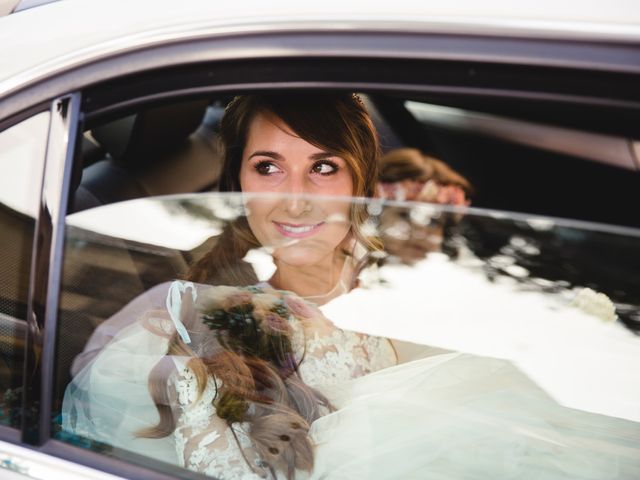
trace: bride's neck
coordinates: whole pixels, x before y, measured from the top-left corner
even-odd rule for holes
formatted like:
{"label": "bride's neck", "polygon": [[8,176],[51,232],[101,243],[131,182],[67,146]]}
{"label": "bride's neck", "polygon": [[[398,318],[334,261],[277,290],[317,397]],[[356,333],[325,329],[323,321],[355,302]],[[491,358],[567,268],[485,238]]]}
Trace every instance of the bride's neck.
{"label": "bride's neck", "polygon": [[343,278],[345,274],[344,269],[349,267],[346,264],[346,257],[342,252],[333,256],[320,264],[302,267],[294,266],[276,260],[276,271],[269,282],[274,288],[291,291],[302,297],[308,297],[318,304],[325,303],[334,297],[344,293]]}

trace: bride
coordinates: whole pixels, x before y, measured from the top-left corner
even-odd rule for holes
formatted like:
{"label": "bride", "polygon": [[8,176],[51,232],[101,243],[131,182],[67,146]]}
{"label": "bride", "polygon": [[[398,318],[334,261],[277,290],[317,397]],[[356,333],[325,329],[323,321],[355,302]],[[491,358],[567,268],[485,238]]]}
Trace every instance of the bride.
{"label": "bride", "polygon": [[[227,150],[221,189],[242,192],[247,215],[231,222],[208,253],[192,267],[188,281],[157,287],[152,294],[163,300],[157,308],[144,311],[136,304],[122,309],[138,319],[118,331],[98,353],[88,351],[82,367],[65,393],[62,427],[69,432],[224,479],[302,478],[640,478],[640,433],[636,423],[563,408],[507,361],[455,353],[440,354],[399,365],[389,340],[338,329],[320,311],[358,286],[357,276],[379,244],[362,232],[366,214],[363,204],[343,202],[342,196],[372,196],[376,180],[377,138],[366,111],[357,97],[330,93],[324,95],[254,95],[235,98],[224,115],[221,132]],[[276,268],[268,282],[260,282],[245,259],[252,248],[270,251]]]}
{"label": "bride", "polygon": [[[152,296],[166,296],[166,307],[147,311],[113,335],[105,336],[107,329],[140,309],[149,299],[136,299],[109,325],[109,319],[95,336],[110,341],[97,351],[92,340],[80,363],[84,364],[66,391],[63,406],[63,430],[162,460],[170,459],[187,468],[221,478],[293,477],[296,472],[311,471],[314,463],[314,446],[308,434],[311,423],[334,408],[320,390],[396,364],[396,354],[388,340],[338,329],[316,308],[355,287],[354,279],[371,252],[379,248],[377,241],[364,235],[360,227],[366,218],[365,205],[344,201],[347,197],[373,195],[377,178],[378,136],[359,97],[347,94],[267,95],[238,96],[227,108],[221,124],[221,135],[225,148],[225,160],[220,184],[223,191],[242,191],[247,215],[230,223],[210,251],[191,268],[188,281],[153,288]],[[277,269],[268,282],[260,283],[244,258],[251,249],[269,249]]]}

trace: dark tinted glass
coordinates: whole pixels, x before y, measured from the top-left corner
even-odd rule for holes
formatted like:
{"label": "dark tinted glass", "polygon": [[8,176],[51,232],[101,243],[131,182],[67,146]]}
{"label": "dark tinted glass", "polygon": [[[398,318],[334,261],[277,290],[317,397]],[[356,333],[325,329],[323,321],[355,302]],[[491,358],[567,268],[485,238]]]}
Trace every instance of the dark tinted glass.
{"label": "dark tinted glass", "polygon": [[19,422],[21,403],[21,390],[23,382],[23,364],[26,329],[27,300],[32,249],[36,214],[37,214],[49,119],[49,113],[41,113],[0,133],[0,423],[16,426]]}

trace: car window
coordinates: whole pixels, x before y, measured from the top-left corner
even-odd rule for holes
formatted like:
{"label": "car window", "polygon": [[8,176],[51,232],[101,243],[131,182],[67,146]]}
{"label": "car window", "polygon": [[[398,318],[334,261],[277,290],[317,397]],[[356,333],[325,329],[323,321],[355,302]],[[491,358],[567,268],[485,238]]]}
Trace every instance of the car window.
{"label": "car window", "polygon": [[552,126],[500,116],[412,101],[408,101],[404,104],[414,117],[425,125],[434,125],[445,126],[453,130],[472,131],[476,134],[505,140],[516,144],[525,145],[549,151],[578,157],[631,170],[636,170],[636,163],[632,151],[632,141],[622,136],[605,135]]}
{"label": "car window", "polygon": [[0,354],[1,383],[0,388],[0,422],[7,425],[18,425],[20,420],[21,400],[21,390],[23,383],[23,363],[25,354],[27,303],[32,248],[34,236],[35,220],[38,213],[49,118],[49,113],[45,111],[0,132],[0,333],[1,337]]}
{"label": "car window", "polygon": [[[165,464],[217,478],[406,478],[453,477],[504,478],[541,475],[560,478],[633,477],[639,473],[640,336],[637,229],[473,207],[473,182],[437,158],[422,155],[415,145],[401,145],[402,162],[382,166],[375,197],[360,195],[356,176],[340,176],[357,165],[316,139],[311,144],[276,118],[263,116],[251,124],[237,175],[245,191],[232,193],[221,165],[220,143],[235,137],[219,124],[220,114],[242,108],[245,98],[217,98],[146,109],[85,131],[84,168],[66,218],[53,405],[55,439],[162,470]],[[160,114],[155,129],[180,111],[191,121],[171,140],[164,134],[161,147],[145,138],[141,122]],[[400,178],[398,165],[419,168],[414,178]],[[381,162],[394,160],[388,151]]]}
{"label": "car window", "polygon": [[[568,110],[562,107],[541,109],[537,117],[527,118],[527,114],[515,107],[507,112],[496,113],[491,111],[491,104],[475,104],[472,109],[460,104],[453,106],[410,99],[380,104],[393,113],[406,115],[417,123],[410,129],[404,129],[404,133],[411,133],[411,142],[422,150],[439,158],[468,178],[475,187],[473,202],[474,206],[639,227],[638,219],[623,212],[617,206],[633,200],[638,190],[637,160],[633,152],[633,145],[638,136],[637,131],[623,131],[624,123],[602,132],[595,128],[579,128],[558,121]],[[599,118],[598,111],[579,115],[586,120]]]}

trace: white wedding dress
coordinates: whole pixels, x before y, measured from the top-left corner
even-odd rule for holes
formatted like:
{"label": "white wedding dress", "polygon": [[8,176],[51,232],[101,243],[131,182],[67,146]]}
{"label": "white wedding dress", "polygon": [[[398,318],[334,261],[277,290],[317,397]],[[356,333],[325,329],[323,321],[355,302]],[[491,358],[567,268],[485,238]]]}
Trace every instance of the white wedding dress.
{"label": "white wedding dress", "polygon": [[[165,314],[155,316],[151,313],[125,326],[121,316],[117,319],[121,328],[117,333],[111,332],[111,341],[98,350],[94,342],[89,342],[92,356],[81,355],[84,365],[67,388],[63,402],[62,427],[66,432],[181,466],[222,479],[255,479],[268,477],[269,472],[252,449],[247,424],[233,423],[233,430],[217,416],[213,401],[216,395],[216,380],[210,377],[201,396],[194,372],[186,366],[191,357],[171,356],[174,373],[167,383],[167,395],[176,414],[176,427],[172,436],[159,439],[141,438],[135,435],[140,429],[156,425],[159,418],[148,388],[149,377],[159,361],[167,358],[168,336],[176,330]],[[388,339],[338,329],[312,305],[307,306],[314,311],[314,321],[302,321],[291,314],[288,321],[292,328],[292,347],[299,363],[298,372],[306,384],[322,391],[396,364],[396,354]],[[194,351],[204,357],[212,335],[210,330],[197,327],[189,331]],[[197,286],[198,290],[227,287]],[[98,337],[103,337],[105,332],[99,332]]]}
{"label": "white wedding dress", "polygon": [[[267,469],[261,476],[262,463],[252,450],[248,430],[249,424],[234,424],[233,431],[217,416],[213,401],[216,394],[215,382],[210,379],[204,393],[198,398],[197,383],[193,372],[182,364],[175,383],[180,411],[174,436],[179,465],[222,479],[260,479],[269,474]],[[310,338],[304,341],[299,323],[295,324],[294,349],[301,357],[304,351],[304,357],[298,371],[305,383],[322,391],[336,387],[357,378],[393,365],[396,359],[394,350],[388,340],[332,328],[321,333],[317,332]],[[238,441],[242,448],[242,453],[238,447]]]}
{"label": "white wedding dress", "polygon": [[[375,479],[416,478],[443,479],[509,478],[527,479],[640,479],[640,428],[636,422],[561,407],[509,361],[456,353],[441,354],[397,365],[395,353],[388,340],[338,329],[323,318],[309,327],[292,316],[292,345],[301,364],[298,371],[305,382],[325,394],[337,409],[315,421],[309,435],[316,446],[314,471],[297,473],[299,478],[336,479],[366,478]],[[217,388],[211,377],[200,397],[194,373],[186,366],[190,357],[171,357],[175,372],[167,385],[177,416],[174,435],[161,439],[145,439],[134,436],[139,429],[157,424],[158,416],[148,390],[149,373],[167,351],[167,337],[154,335],[140,320],[121,330],[80,372],[66,391],[63,410],[63,429],[76,434],[226,480],[266,478],[270,474],[252,449],[247,424],[234,424],[233,432],[217,415],[213,402]],[[164,317],[145,319],[170,333],[173,325]],[[190,331],[195,351],[206,343],[197,331]]]}
{"label": "white wedding dress", "polygon": [[636,422],[570,409],[558,404],[508,361],[457,353],[433,356],[392,367],[323,391],[339,409],[313,423],[310,434],[317,447],[313,478],[346,479],[358,478],[379,479],[414,478],[437,479],[640,479],[640,425]]}

